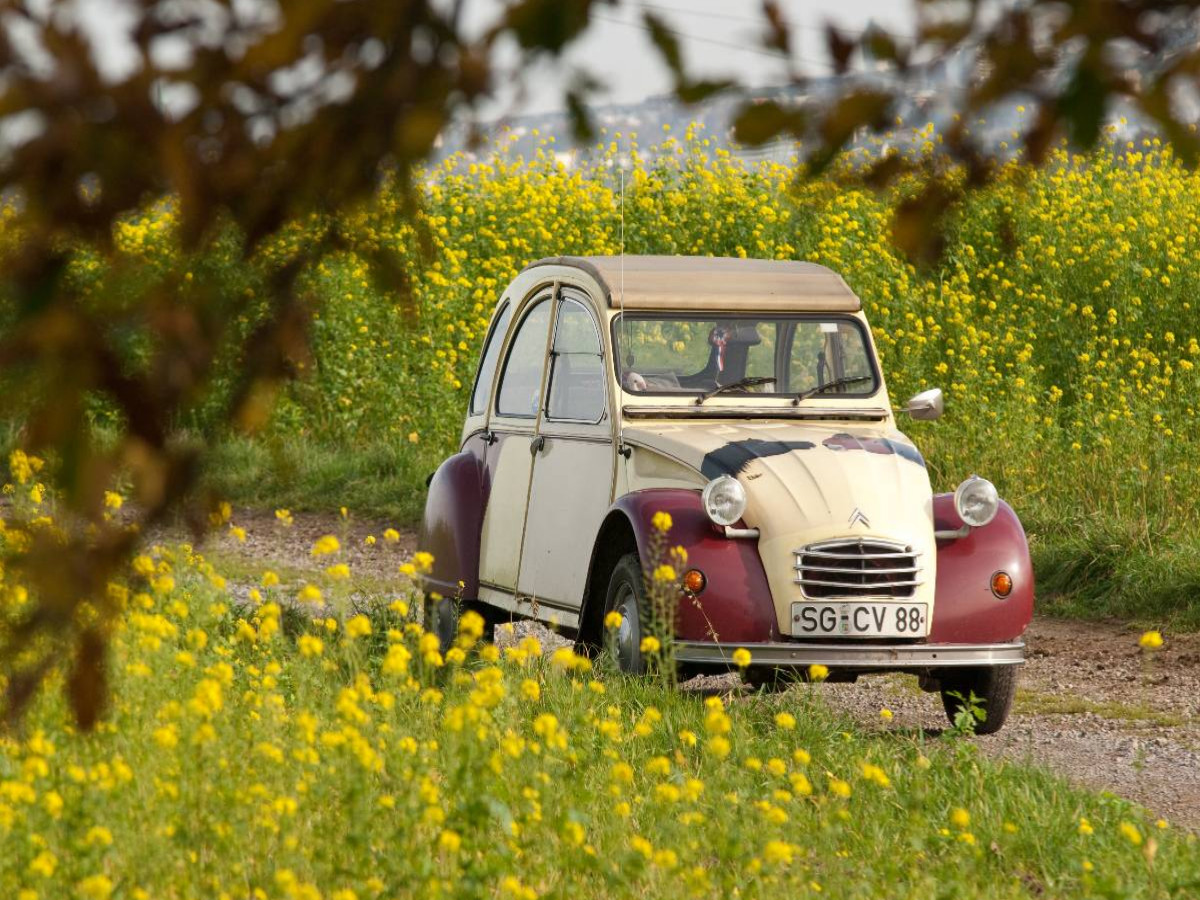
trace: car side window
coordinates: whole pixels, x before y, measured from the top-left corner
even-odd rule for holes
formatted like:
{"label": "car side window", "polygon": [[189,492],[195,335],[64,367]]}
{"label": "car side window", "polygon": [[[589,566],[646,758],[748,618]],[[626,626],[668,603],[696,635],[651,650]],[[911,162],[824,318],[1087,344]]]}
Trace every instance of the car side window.
{"label": "car side window", "polygon": [[552,305],[546,298],[539,301],[525,316],[511,345],[502,373],[497,401],[497,414],[504,416],[536,418],[541,399],[541,383],[546,350],[546,342]]}
{"label": "car side window", "polygon": [[547,415],[551,419],[580,421],[592,423],[600,420],[604,411],[604,371],[602,350],[595,322],[585,307],[578,301],[567,299],[560,304],[552,351]]}
{"label": "car side window", "polygon": [[504,336],[506,334],[511,315],[512,305],[506,303],[500,313],[487,336],[477,378],[472,392],[469,411],[472,416],[482,414],[486,409]]}

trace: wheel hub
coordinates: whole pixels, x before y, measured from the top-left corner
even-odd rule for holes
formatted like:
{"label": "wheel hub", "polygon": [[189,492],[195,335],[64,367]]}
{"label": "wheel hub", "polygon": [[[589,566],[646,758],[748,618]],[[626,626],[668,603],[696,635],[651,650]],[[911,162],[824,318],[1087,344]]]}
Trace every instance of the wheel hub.
{"label": "wheel hub", "polygon": [[624,671],[634,671],[637,655],[640,651],[640,627],[636,597],[631,585],[626,584],[621,586],[614,609],[623,617],[616,636],[616,654],[620,668]]}

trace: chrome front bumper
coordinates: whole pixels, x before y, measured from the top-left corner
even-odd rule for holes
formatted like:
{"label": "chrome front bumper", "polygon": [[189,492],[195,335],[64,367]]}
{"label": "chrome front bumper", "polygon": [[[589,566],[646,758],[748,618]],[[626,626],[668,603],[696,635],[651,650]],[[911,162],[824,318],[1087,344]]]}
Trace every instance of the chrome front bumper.
{"label": "chrome front bumper", "polygon": [[1026,647],[1023,642],[987,644],[868,644],[808,643],[733,644],[705,642],[679,641],[675,645],[675,657],[678,662],[733,665],[731,656],[736,649],[744,648],[751,652],[751,665],[783,667],[805,667],[816,664],[828,667],[860,671],[915,670],[956,667],[969,667],[1024,664]]}

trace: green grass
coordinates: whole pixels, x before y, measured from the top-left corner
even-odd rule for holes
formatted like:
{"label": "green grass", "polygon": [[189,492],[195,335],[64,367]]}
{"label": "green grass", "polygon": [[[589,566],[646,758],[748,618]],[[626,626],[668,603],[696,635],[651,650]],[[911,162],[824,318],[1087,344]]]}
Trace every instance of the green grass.
{"label": "green grass", "polygon": [[414,525],[420,520],[425,501],[426,481],[442,461],[439,449],[419,447],[400,441],[383,441],[361,446],[336,446],[300,439],[230,439],[216,446],[205,475],[205,484],[236,504],[267,509],[287,508],[296,511],[337,511],[344,506],[358,514]]}
{"label": "green grass", "polygon": [[1155,709],[1148,705],[1115,701],[1098,702],[1071,695],[1047,693],[1025,689],[1020,689],[1017,693],[1015,711],[1022,714],[1037,715],[1076,715],[1090,713],[1103,718],[1138,724],[1169,728],[1187,724],[1188,719],[1183,716]]}
{"label": "green grass", "polygon": [[[46,696],[31,710],[22,735],[0,744],[0,896],[104,898],[262,897],[284,900],[342,900],[412,896],[502,898],[779,897],[866,898],[1186,897],[1200,886],[1200,842],[1177,827],[1161,828],[1132,804],[1072,787],[1045,771],[984,759],[968,738],[864,732],[822,701],[820,688],[797,687],[781,695],[711,697],[613,673],[602,658],[591,671],[567,650],[551,655],[526,642],[503,656],[475,644],[440,667],[421,645],[420,630],[401,610],[381,610],[355,623],[307,621],[267,605],[243,619],[206,563],[168,551],[156,560],[155,588],[138,578],[113,649],[112,718],[93,736],[71,730],[58,695]],[[362,584],[324,581],[325,598],[338,608]]]}
{"label": "green grass", "polygon": [[1156,626],[1184,632],[1200,631],[1200,534],[1142,538],[1121,531],[1121,522],[1085,528],[1071,533],[1056,532],[1036,536],[1032,542],[1033,560],[1041,612],[1058,616],[1089,619],[1113,618],[1149,627]]}

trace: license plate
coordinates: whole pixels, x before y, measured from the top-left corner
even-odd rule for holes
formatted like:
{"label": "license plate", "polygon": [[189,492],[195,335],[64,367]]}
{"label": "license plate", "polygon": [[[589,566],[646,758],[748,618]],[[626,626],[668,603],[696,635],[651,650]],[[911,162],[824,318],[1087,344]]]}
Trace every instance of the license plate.
{"label": "license plate", "polygon": [[824,636],[874,637],[924,637],[927,630],[927,603],[869,603],[849,602],[813,603],[793,603],[792,610],[792,635],[801,637]]}

